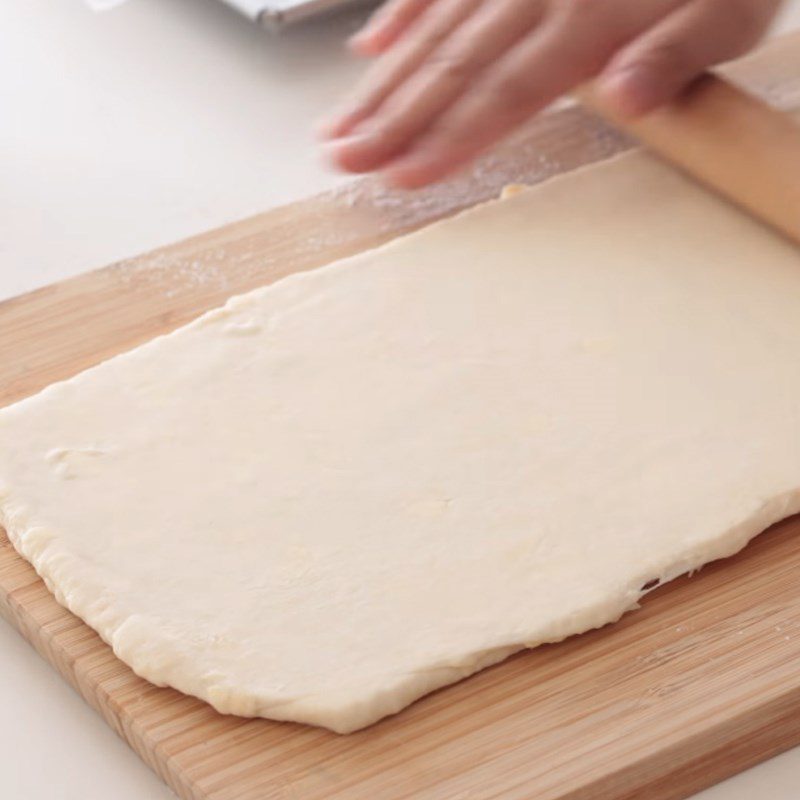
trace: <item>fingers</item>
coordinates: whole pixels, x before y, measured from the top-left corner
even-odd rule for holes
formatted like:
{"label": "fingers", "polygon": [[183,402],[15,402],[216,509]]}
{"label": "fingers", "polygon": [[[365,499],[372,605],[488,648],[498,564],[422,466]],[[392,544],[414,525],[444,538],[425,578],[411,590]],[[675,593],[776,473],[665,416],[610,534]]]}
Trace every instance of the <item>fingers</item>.
{"label": "fingers", "polygon": [[414,188],[439,179],[470,160],[562,94],[599,72],[619,46],[683,4],[686,0],[658,0],[632,4],[626,0],[573,0],[561,4],[559,13],[548,19],[535,31],[494,64],[453,106],[432,122],[427,132],[416,139],[406,153],[386,167],[385,173],[390,182],[400,187]]}
{"label": "fingers", "polygon": [[[408,152],[384,168],[389,183],[404,188],[415,188],[438,180],[475,157],[490,145],[502,138],[528,117],[545,106],[549,97],[559,95],[561,86],[568,87],[573,75],[578,76],[578,64],[559,64],[555,41],[537,41],[536,47],[526,48],[494,70],[449,111],[442,115],[423,136],[418,138]],[[554,69],[547,69],[548,62],[552,62]]]}
{"label": "fingers", "polygon": [[496,0],[484,5],[440,46],[426,60],[384,103],[381,108],[359,127],[357,136],[333,143],[330,153],[336,164],[346,170],[360,172],[372,170],[406,149],[413,139],[458,98],[481,72],[501,54],[533,28],[541,18],[544,8],[543,2],[529,0],[521,6],[518,0]]}
{"label": "fingers", "polygon": [[609,65],[599,83],[598,90],[611,107],[624,116],[642,115],[673,99],[695,78],[707,68],[740,55],[750,48],[765,32],[774,13],[780,4],[779,0],[694,0],[670,15],[619,53]]}
{"label": "fingers", "polygon": [[360,55],[367,56],[375,56],[383,52],[391,46],[412,24],[434,0],[391,0],[382,6],[354,36],[349,40],[348,44],[353,51]]}
{"label": "fingers", "polygon": [[432,51],[478,7],[483,0],[437,0],[426,4],[425,10],[412,23],[410,35],[404,36],[370,68],[357,86],[352,96],[332,118],[319,126],[318,132],[325,138],[334,138],[348,135],[360,123],[376,111],[387,97],[416,70]]}

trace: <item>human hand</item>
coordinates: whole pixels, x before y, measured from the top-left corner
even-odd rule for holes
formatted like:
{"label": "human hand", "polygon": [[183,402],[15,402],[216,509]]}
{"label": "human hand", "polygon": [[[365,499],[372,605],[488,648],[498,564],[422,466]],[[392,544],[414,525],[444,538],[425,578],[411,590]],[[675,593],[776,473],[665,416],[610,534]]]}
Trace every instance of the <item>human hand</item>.
{"label": "human hand", "polygon": [[410,189],[438,180],[469,161],[561,95],[594,77],[602,100],[622,116],[640,116],[669,101],[706,68],[744,53],[762,37],[782,0],[389,0],[350,42],[355,53],[378,58],[345,106],[320,129],[332,160],[339,167],[350,172],[382,171],[391,183]]}

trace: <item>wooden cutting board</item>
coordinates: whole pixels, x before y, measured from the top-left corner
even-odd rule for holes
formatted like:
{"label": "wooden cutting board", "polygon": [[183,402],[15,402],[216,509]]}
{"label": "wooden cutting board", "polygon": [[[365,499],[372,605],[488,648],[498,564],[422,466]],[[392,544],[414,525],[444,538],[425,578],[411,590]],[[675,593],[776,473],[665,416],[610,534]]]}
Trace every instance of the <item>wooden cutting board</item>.
{"label": "wooden cutting board", "polygon": [[[514,657],[463,682],[430,695],[397,716],[347,737],[300,725],[220,716],[201,701],[153,686],[135,676],[85,624],[60,607],[0,531],[0,611],[182,798],[197,800],[433,800],[535,799],[540,800],[671,800],[681,798],[800,742],[800,521],[792,519],[761,536],[740,555],[673,582],[649,595],[642,609],[613,626]],[[231,295],[360,250],[494,194],[507,182],[532,182],[604,157],[631,145],[577,108],[542,117],[521,140],[479,165],[470,175],[441,188],[404,197],[367,182],[274,211],[0,304],[0,404],[7,404],[189,320]],[[800,105],[800,36],[776,43],[733,70],[737,77],[781,105]]]}

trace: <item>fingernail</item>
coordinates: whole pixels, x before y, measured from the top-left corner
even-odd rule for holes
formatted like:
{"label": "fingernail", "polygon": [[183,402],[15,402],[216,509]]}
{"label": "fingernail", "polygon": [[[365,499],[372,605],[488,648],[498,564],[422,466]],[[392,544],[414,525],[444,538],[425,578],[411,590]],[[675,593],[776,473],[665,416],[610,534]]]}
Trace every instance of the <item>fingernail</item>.
{"label": "fingernail", "polygon": [[349,37],[346,42],[348,48],[353,49],[358,49],[361,44],[367,39],[366,33],[363,29],[354,34]]}
{"label": "fingernail", "polygon": [[366,133],[355,133],[350,135],[338,138],[336,141],[330,143],[331,145],[340,149],[344,149],[356,146],[361,146],[372,139],[372,136]]}
{"label": "fingernail", "polygon": [[429,158],[418,156],[409,156],[399,159],[389,165],[380,172],[384,181],[395,188],[408,189],[418,188],[430,182],[432,164]]}
{"label": "fingernail", "polygon": [[316,138],[327,139],[332,137],[336,128],[337,119],[323,118],[314,122],[312,128]]}
{"label": "fingernail", "polygon": [[379,43],[370,31],[360,32],[349,39],[347,43],[348,49],[354,54],[358,56],[369,57],[379,55],[381,48]]}
{"label": "fingernail", "polygon": [[346,169],[340,160],[340,150],[338,146],[338,142],[327,142],[322,144],[321,149],[322,158],[325,163],[337,170],[343,171]]}
{"label": "fingernail", "polygon": [[355,116],[355,112],[351,111],[340,111],[328,117],[321,119],[314,125],[314,129],[318,136],[325,139],[329,139],[338,138],[348,134],[349,130],[352,126],[353,117]]}
{"label": "fingernail", "polygon": [[322,146],[323,153],[327,161],[333,165],[338,169],[349,171],[362,171],[352,159],[354,149],[356,157],[358,156],[357,150],[364,146],[368,141],[370,137],[363,135],[354,135],[326,142]]}
{"label": "fingernail", "polygon": [[625,67],[612,72],[601,80],[599,88],[601,94],[615,111],[625,117],[636,117],[651,109],[652,105],[652,84],[642,69],[634,67]]}

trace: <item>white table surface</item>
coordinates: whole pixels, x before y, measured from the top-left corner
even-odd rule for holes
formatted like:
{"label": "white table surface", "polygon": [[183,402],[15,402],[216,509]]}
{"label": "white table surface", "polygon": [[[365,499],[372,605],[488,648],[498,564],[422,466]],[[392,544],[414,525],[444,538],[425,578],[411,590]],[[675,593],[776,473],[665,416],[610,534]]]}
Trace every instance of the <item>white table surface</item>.
{"label": "white table surface", "polygon": [[[213,0],[134,0],[110,12],[91,14],[80,0],[1,0],[0,5],[0,299],[336,185],[344,179],[325,170],[314,150],[309,127],[358,73],[359,66],[343,54],[342,39],[357,26],[358,14],[312,24],[274,39]],[[0,622],[0,797],[17,800],[160,800],[173,796],[50,667],[7,624]],[[800,752],[798,748],[696,796],[700,800],[797,800],[800,794]],[[781,28],[800,27],[800,2],[790,0]]]}

